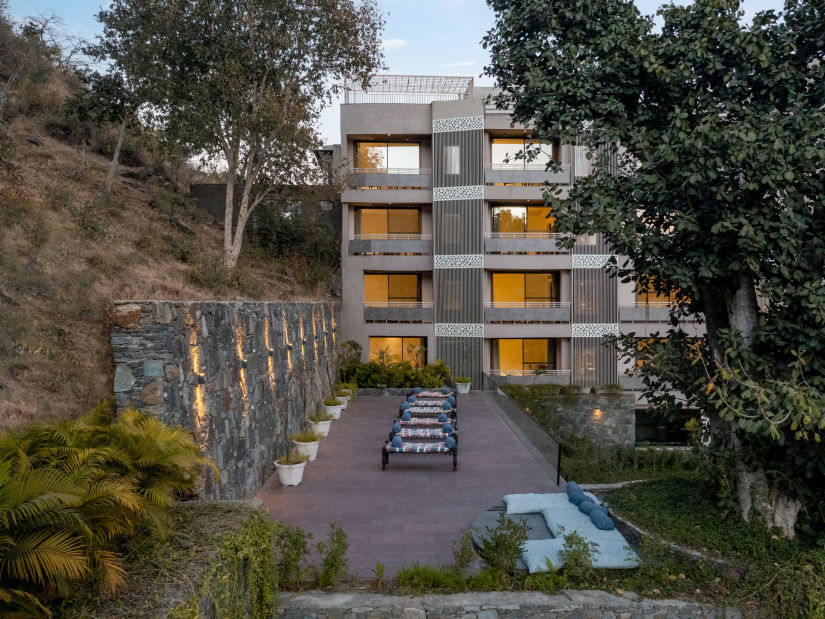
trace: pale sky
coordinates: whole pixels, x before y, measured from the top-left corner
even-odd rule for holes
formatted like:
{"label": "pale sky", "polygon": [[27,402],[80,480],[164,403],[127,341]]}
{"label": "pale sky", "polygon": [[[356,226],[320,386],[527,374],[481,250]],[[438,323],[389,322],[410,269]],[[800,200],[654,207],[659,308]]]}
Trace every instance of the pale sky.
{"label": "pale sky", "polygon": [[[383,36],[388,73],[397,74],[450,75],[473,76],[477,85],[492,85],[492,79],[478,77],[489,56],[479,42],[492,25],[492,12],[483,0],[378,0],[386,18],[386,28]],[[105,0],[9,0],[10,13],[19,20],[31,15],[56,14],[71,33],[91,39],[101,31],[95,15]],[[338,103],[323,112],[319,129],[325,143],[339,143],[340,135]],[[743,0],[746,21],[757,11],[770,9],[782,10],[783,0]],[[659,0],[634,0],[642,13],[651,14],[663,3]]]}

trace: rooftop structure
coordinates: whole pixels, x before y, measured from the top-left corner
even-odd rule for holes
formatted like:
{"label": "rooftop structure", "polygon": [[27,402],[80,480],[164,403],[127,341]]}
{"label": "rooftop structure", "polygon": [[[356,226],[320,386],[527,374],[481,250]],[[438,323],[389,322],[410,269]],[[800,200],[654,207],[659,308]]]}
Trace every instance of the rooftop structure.
{"label": "rooftop structure", "polygon": [[364,87],[358,82],[348,82],[344,88],[344,104],[375,103],[408,103],[429,104],[435,101],[447,101],[471,98],[473,94],[473,78],[464,76],[390,75],[376,75],[371,80],[368,86]]}

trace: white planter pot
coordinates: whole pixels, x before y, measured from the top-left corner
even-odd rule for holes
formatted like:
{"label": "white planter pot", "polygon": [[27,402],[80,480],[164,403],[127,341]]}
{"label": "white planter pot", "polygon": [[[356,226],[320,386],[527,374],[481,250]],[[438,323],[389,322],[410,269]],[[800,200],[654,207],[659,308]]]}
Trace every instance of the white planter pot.
{"label": "white planter pot", "polygon": [[456,384],[456,389],[458,394],[468,394],[470,390],[471,386],[471,383],[463,383],[459,382],[457,383]]}
{"label": "white planter pot", "polygon": [[302,462],[298,464],[290,465],[283,465],[276,462],[275,464],[281,484],[285,486],[295,486],[301,483],[306,462]]}
{"label": "white planter pot", "polygon": [[348,396],[336,396],[337,399],[341,401],[343,403],[341,407],[343,411],[347,408],[350,397]]}
{"label": "white planter pot", "polygon": [[328,436],[329,430],[331,425],[331,421],[326,421],[314,422],[310,421],[311,430],[314,434],[322,436]]}
{"label": "white planter pot", "polygon": [[348,398],[352,400],[353,394],[351,389],[341,389],[340,392]]}
{"label": "white planter pot", "polygon": [[319,441],[304,442],[298,441],[294,441],[296,452],[301,455],[309,456],[309,461],[315,461],[316,459],[319,445]]}
{"label": "white planter pot", "polygon": [[335,419],[339,419],[341,414],[342,409],[341,405],[334,406],[330,406],[324,405],[325,414],[331,416]]}

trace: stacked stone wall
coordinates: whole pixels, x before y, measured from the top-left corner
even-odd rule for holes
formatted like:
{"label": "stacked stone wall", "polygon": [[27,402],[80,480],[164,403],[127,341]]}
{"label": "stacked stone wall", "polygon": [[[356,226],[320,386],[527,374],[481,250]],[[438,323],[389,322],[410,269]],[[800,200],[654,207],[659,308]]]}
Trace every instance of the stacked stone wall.
{"label": "stacked stone wall", "polygon": [[240,499],[252,497],[274,469],[274,461],[286,451],[284,418],[288,435],[305,428],[306,417],[316,412],[321,400],[330,393],[330,384],[336,375],[335,356],[337,309],[333,303],[243,302],[179,302],[151,301],[123,301],[114,303],[111,342],[115,365],[114,393],[118,410],[131,406],[154,414],[167,423],[191,429],[204,454],[212,459],[220,472],[219,478],[207,470],[200,493],[203,498]]}

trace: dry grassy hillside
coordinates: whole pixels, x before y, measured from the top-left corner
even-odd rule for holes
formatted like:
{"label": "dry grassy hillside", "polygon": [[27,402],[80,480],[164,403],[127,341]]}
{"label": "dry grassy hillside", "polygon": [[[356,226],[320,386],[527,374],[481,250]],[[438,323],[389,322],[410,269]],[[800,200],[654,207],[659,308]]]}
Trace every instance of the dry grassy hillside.
{"label": "dry grassy hillside", "polygon": [[13,170],[0,176],[0,426],[22,425],[35,419],[75,417],[111,394],[113,372],[109,342],[109,315],[112,299],[169,299],[222,298],[309,299],[322,297],[326,292],[298,286],[289,274],[299,267],[270,256],[247,253],[232,276],[220,269],[222,228],[197,211],[190,201],[174,192],[170,183],[150,168],[122,168],[112,196],[104,191],[108,160],[52,138],[37,121],[21,116],[10,125]]}

